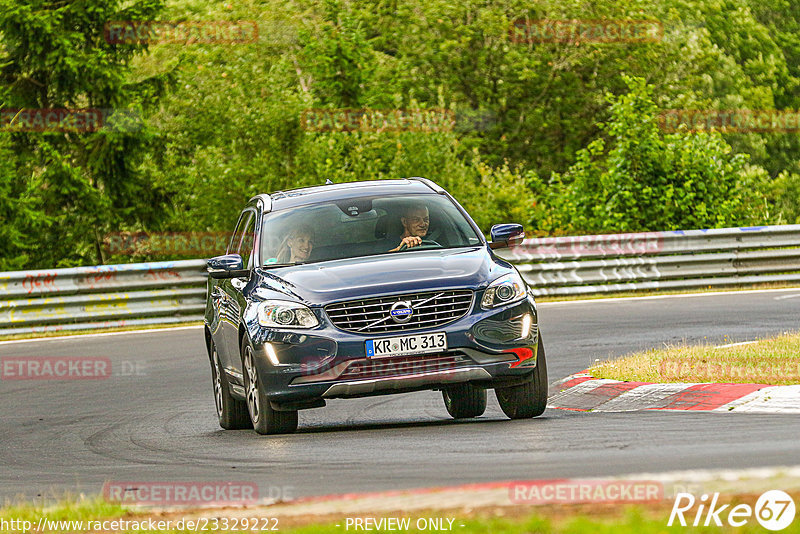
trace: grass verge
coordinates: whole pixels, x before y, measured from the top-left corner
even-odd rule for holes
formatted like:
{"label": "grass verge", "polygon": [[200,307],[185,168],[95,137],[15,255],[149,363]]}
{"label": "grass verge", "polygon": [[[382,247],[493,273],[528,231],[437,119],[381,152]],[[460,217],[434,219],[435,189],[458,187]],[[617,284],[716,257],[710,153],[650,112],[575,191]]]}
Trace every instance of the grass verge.
{"label": "grass verge", "polygon": [[636,353],[600,363],[588,369],[594,377],[627,381],[658,382],[758,383],[776,385],[800,385],[800,333],[785,333],[779,336],[749,342],[715,346],[707,344],[699,345],[678,345]]}

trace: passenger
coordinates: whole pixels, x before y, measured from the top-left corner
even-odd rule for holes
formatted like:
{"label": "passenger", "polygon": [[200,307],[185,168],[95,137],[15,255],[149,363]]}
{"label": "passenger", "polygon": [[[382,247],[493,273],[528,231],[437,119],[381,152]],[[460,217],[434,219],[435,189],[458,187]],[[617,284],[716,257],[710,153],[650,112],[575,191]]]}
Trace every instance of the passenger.
{"label": "passenger", "polygon": [[393,252],[400,251],[403,247],[410,248],[421,245],[423,239],[428,233],[430,221],[428,208],[423,204],[414,204],[407,207],[401,217],[401,222],[404,229],[400,244],[388,252]]}
{"label": "passenger", "polygon": [[277,263],[293,263],[304,262],[308,260],[313,249],[314,237],[314,232],[312,228],[306,225],[303,225],[292,228],[283,240],[278,250],[276,257]]}

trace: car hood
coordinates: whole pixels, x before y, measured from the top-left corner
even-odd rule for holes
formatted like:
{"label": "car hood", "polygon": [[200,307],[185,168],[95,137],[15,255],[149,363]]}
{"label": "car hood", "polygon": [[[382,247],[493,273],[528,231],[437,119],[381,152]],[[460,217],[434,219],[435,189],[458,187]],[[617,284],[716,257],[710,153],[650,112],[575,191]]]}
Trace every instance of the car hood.
{"label": "car hood", "polygon": [[477,289],[492,280],[508,272],[511,268],[505,261],[494,258],[482,247],[441,250],[424,250],[330,261],[260,271],[263,275],[263,282],[260,287],[264,293],[278,291],[289,294],[308,304],[321,305],[336,301],[390,294],[423,291],[432,289],[467,288]]}

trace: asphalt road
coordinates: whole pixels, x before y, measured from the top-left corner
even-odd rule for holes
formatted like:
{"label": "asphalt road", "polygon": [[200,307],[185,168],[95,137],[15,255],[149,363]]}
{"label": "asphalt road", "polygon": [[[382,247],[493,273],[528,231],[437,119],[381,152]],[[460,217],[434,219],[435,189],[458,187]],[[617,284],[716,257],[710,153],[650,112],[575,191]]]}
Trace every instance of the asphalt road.
{"label": "asphalt road", "polygon": [[[470,422],[455,422],[448,417],[438,392],[426,392],[329,402],[326,408],[301,411],[299,432],[286,436],[259,436],[252,431],[222,431],[215,422],[209,366],[199,328],[0,344],[0,358],[18,356],[99,356],[111,359],[114,375],[104,380],[42,381],[0,381],[0,499],[48,497],[99,492],[105,481],[257,481],[263,495],[300,496],[410,488],[489,481],[613,475],[687,469],[795,465],[800,463],[799,416],[711,413],[580,413],[549,409],[540,419],[510,422],[503,416],[491,391],[486,415]],[[800,291],[741,293],[687,297],[540,304],[540,317],[551,382],[585,368],[596,359],[671,342],[737,342],[799,328]]]}

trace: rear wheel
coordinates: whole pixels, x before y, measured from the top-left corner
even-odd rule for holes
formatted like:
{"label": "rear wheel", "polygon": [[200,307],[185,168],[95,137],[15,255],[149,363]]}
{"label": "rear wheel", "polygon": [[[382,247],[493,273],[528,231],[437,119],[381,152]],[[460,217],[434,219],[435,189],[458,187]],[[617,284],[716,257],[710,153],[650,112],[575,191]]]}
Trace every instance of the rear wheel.
{"label": "rear wheel", "polygon": [[245,341],[242,349],[246,402],[253,428],[260,434],[272,434],[293,433],[298,427],[298,414],[297,410],[289,411],[277,411],[272,408],[264,390],[264,386],[257,372],[254,353],[249,341]]}
{"label": "rear wheel", "polygon": [[446,386],[442,391],[445,406],[449,414],[456,419],[477,417],[483,414],[487,405],[487,394],[485,389],[476,387],[468,383]]}
{"label": "rear wheel", "polygon": [[219,425],[225,430],[252,428],[252,424],[247,409],[246,403],[233,397],[230,392],[230,385],[228,381],[227,376],[222,367],[216,347],[212,341],[210,347],[211,353],[212,380],[214,391],[216,412],[219,420]]}
{"label": "rear wheel", "polygon": [[548,392],[547,373],[544,347],[540,336],[538,345],[536,366],[529,379],[525,383],[515,386],[495,389],[496,397],[503,412],[511,419],[522,419],[535,417],[541,415],[545,410],[547,402]]}

